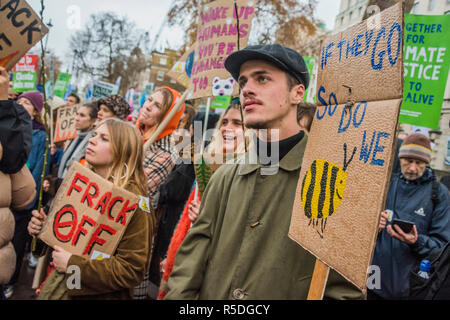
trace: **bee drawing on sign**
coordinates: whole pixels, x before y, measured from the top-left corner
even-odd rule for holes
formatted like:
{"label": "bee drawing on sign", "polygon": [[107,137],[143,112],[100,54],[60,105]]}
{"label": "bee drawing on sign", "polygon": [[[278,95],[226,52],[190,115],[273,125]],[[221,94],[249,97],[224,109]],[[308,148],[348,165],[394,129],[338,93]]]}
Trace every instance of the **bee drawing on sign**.
{"label": "bee drawing on sign", "polygon": [[[349,161],[347,163],[347,144],[344,144],[344,166],[341,167],[330,162],[322,159],[315,160],[309,168],[302,182],[301,197],[301,201],[306,217],[311,220],[307,226],[313,226],[322,238],[327,224],[327,219],[333,215],[339,207],[343,199],[348,175],[347,170],[357,150],[356,146]],[[321,221],[320,232],[317,228],[320,220]]]}

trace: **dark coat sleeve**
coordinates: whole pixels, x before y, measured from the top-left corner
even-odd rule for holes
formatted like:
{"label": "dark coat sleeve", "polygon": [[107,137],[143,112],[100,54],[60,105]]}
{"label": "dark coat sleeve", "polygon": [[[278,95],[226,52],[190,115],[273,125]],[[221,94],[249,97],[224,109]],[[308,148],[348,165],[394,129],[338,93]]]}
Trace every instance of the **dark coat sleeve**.
{"label": "dark coat sleeve", "polygon": [[450,207],[448,190],[444,185],[440,184],[438,195],[439,202],[432,213],[432,220],[427,234],[419,234],[417,242],[409,248],[420,257],[426,257],[434,250],[432,249],[440,248],[450,241]]}
{"label": "dark coat sleeve", "polygon": [[12,174],[19,172],[23,167],[27,161],[32,147],[32,124],[30,116],[23,107],[12,101],[0,101],[0,139],[3,149],[3,156],[0,162],[0,169],[3,173]]}
{"label": "dark coat sleeve", "polygon": [[182,165],[177,165],[167,178],[165,182],[161,185],[160,190],[160,197],[159,202],[160,204],[178,202],[186,202],[192,189],[193,184],[195,179],[195,172],[192,164],[180,164]]}

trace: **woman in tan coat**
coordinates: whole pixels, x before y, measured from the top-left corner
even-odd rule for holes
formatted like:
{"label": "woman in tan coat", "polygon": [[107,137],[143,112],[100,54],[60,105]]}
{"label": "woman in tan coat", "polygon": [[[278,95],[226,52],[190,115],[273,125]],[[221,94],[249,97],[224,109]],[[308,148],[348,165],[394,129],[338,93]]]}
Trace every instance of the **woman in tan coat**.
{"label": "woman in tan coat", "polygon": [[[45,282],[41,290],[39,300],[78,299],[132,299],[132,288],[143,280],[152,240],[155,221],[153,213],[146,213],[138,208],[130,220],[114,254],[110,258],[101,260],[88,260],[82,257],[74,255],[56,246],[53,255],[53,260],[56,270],[52,272]],[[94,172],[118,186],[139,196],[147,196],[147,187],[143,170],[143,159],[142,140],[138,131],[128,124],[117,119],[107,119],[99,124],[89,142],[86,153],[86,160],[89,166]],[[39,234],[46,219],[45,213],[34,211],[28,230],[31,236]],[[81,273],[81,289],[69,289],[67,285],[68,275],[68,266],[77,266]]]}
{"label": "woman in tan coat", "polygon": [[[22,210],[32,202],[36,193],[34,180],[26,165],[22,170],[15,174],[5,174],[0,169],[0,185],[2,189],[0,193],[0,286],[7,284],[14,272],[16,264],[16,255],[11,241],[13,237],[15,225],[15,220],[9,208],[11,207],[18,210]],[[0,160],[2,159],[3,153],[3,149],[0,142]]]}

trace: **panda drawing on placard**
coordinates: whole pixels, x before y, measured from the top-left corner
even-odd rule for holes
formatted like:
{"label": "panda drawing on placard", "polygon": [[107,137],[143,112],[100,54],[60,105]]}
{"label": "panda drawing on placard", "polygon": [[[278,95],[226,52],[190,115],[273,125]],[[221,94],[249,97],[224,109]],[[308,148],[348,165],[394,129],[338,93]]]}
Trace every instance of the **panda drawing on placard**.
{"label": "panda drawing on placard", "polygon": [[213,78],[212,88],[212,92],[213,96],[217,97],[218,96],[230,96],[233,94],[234,88],[235,80],[231,77],[227,79],[222,79],[218,77]]}

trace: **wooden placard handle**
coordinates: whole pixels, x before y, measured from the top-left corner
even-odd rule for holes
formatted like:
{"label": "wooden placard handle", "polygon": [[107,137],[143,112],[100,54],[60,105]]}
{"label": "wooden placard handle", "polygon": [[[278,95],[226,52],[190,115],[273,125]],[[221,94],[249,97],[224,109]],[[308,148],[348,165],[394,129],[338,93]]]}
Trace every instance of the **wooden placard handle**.
{"label": "wooden placard handle", "polygon": [[322,300],[324,295],[330,269],[328,266],[318,259],[317,258],[312,278],[308,295],[307,300]]}

